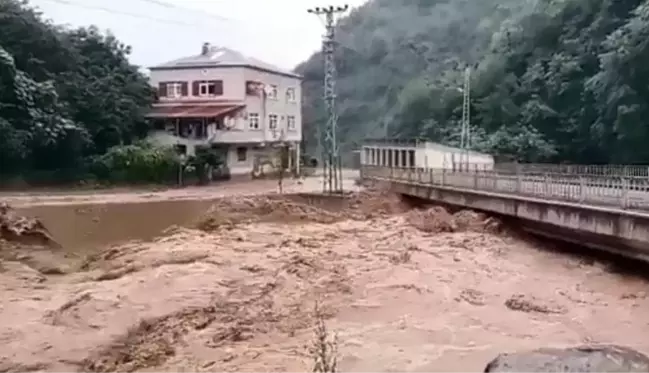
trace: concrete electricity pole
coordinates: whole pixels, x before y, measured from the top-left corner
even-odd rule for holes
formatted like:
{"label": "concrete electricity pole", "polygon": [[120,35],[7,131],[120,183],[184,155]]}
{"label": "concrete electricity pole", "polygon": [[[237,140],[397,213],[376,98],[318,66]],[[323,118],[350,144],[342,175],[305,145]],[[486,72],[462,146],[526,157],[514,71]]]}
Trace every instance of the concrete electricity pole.
{"label": "concrete electricity pole", "polygon": [[336,70],[335,61],[335,43],[334,39],[335,33],[335,15],[344,12],[348,9],[348,4],[341,7],[328,6],[324,7],[316,7],[308,10],[309,14],[324,15],[326,32],[323,41],[324,71],[324,98],[328,119],[324,130],[323,153],[323,170],[324,174],[323,187],[323,192],[328,193],[342,193],[343,191],[341,159],[337,137],[337,115],[335,105],[335,100],[336,96],[335,91]]}

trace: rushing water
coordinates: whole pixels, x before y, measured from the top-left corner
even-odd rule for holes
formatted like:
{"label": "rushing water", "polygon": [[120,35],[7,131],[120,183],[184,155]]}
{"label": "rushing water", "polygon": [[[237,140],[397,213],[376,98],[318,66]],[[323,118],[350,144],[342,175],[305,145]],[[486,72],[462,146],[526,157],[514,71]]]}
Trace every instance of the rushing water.
{"label": "rushing water", "polygon": [[[649,353],[649,315],[648,282],[640,277],[612,273],[607,264],[546,250],[534,243],[503,234],[493,234],[480,231],[422,232],[412,220],[421,216],[408,213],[323,224],[305,220],[301,223],[267,222],[241,223],[207,231],[179,228],[158,236],[168,225],[191,226],[207,209],[209,202],[185,200],[64,206],[31,206],[21,211],[41,216],[54,235],[77,258],[64,275],[42,275],[38,266],[56,266],[59,253],[28,252],[29,261],[1,263],[0,340],[3,346],[0,370],[13,370],[288,371],[311,369],[306,346],[313,340],[311,312],[316,300],[326,312],[328,328],[338,336],[338,355],[342,371],[481,371],[488,360],[501,352],[546,346],[572,345],[587,342],[618,343]],[[136,238],[139,242],[119,243]]]}

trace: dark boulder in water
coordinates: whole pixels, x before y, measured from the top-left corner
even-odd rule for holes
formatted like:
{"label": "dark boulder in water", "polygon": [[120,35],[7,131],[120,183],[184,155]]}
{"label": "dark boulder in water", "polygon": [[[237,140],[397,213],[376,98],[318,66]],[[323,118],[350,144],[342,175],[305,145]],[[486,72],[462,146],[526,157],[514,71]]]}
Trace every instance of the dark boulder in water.
{"label": "dark boulder in water", "polygon": [[639,352],[629,348],[615,345],[602,345],[600,346],[583,346],[567,348],[543,348],[530,351],[510,353],[504,353],[498,356],[486,365],[484,372],[649,372],[649,357]]}

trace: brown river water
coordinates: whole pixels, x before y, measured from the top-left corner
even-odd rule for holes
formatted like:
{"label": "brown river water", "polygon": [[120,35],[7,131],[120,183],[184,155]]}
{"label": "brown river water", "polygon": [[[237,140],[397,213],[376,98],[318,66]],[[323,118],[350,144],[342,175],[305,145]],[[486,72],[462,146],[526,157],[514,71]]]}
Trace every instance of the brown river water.
{"label": "brown river water", "polygon": [[[262,196],[275,184],[259,183],[246,187],[209,188],[202,190],[62,196],[4,196],[22,214],[40,217],[62,248],[50,250],[6,246],[0,264],[0,344],[0,371],[310,371],[312,360],[307,348],[313,340],[313,307],[318,301],[331,334],[337,336],[340,371],[483,371],[485,364],[499,353],[545,346],[559,347],[591,342],[618,343],[649,353],[649,281],[638,276],[613,271],[607,262],[556,252],[549,244],[527,239],[481,215],[464,212],[452,215],[438,208],[415,212],[389,194],[364,194],[345,204],[308,200],[303,197]],[[318,189],[308,183],[290,183],[288,192]]]}

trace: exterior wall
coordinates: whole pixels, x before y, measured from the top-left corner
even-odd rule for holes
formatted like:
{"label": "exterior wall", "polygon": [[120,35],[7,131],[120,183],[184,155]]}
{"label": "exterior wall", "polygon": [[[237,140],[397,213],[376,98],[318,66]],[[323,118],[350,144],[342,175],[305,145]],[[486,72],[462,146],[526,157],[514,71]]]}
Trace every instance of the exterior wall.
{"label": "exterior wall", "polygon": [[[477,168],[483,170],[493,170],[495,161],[492,155],[474,152],[469,151],[468,162],[465,157],[465,154],[461,149],[442,146],[430,143],[420,147],[389,145],[369,145],[361,147],[361,153],[360,157],[362,165],[369,165],[393,167],[414,167],[419,168],[450,169],[462,163],[468,163],[471,168]],[[410,153],[414,153],[414,164],[412,161]]]}
{"label": "exterior wall", "polygon": [[148,137],[149,140],[155,143],[163,146],[167,146],[184,145],[187,147],[187,155],[190,156],[195,154],[195,149],[196,145],[206,145],[209,143],[205,138],[204,140],[198,139],[191,139],[175,136],[163,130],[157,130],[151,132]]}
{"label": "exterior wall", "polygon": [[[175,81],[189,82],[189,96],[170,99],[175,102],[186,100],[195,101],[228,100],[243,101],[245,98],[245,87],[244,68],[238,67],[218,67],[216,68],[205,68],[162,70],[152,70],[150,73],[150,82],[152,86],[158,87],[160,82]],[[223,80],[223,95],[212,97],[202,97],[192,96],[191,87],[193,81],[199,81],[202,80]],[[161,103],[169,99],[161,98]]]}
{"label": "exterior wall", "polygon": [[[252,177],[252,175],[259,158],[264,159],[268,159],[273,153],[274,148],[268,147],[260,147],[254,144],[242,144],[238,145],[233,145],[229,147],[226,160],[230,173],[233,177],[242,176],[248,176]],[[246,159],[243,161],[239,161],[237,151],[240,147],[246,147]],[[263,168],[263,172],[266,174],[273,172],[273,166],[266,164]]]}
{"label": "exterior wall", "polygon": [[[362,146],[360,152],[360,161],[361,165],[388,166],[393,165],[393,167],[423,167],[418,165],[423,162],[422,153],[416,149],[410,147],[388,146],[377,146],[372,145],[368,146]],[[414,164],[412,161],[414,157]]]}
{"label": "exterior wall", "polygon": [[425,155],[424,168],[428,168],[451,169],[455,166],[461,164],[468,164],[468,167],[486,170],[492,170],[495,164],[494,157],[488,154],[471,151],[466,152],[460,148],[455,148],[432,143],[425,143]]}
{"label": "exterior wall", "polygon": [[230,171],[231,175],[239,176],[248,174],[252,174],[254,164],[253,161],[254,157],[253,155],[254,151],[250,145],[246,144],[241,146],[247,147],[247,155],[245,161],[239,161],[237,157],[237,150],[238,146],[230,146],[227,153],[227,165]]}
{"label": "exterior wall", "polygon": [[[301,108],[302,102],[301,83],[301,79],[259,71],[247,68],[244,71],[243,81],[255,81],[269,85],[276,85],[278,89],[277,99],[264,98],[255,96],[247,96],[245,99],[247,113],[258,113],[260,118],[260,130],[250,130],[258,133],[258,138],[263,139],[262,141],[278,141],[281,137],[281,131],[285,131],[284,139],[287,141],[294,141],[298,142],[302,140],[302,121]],[[278,126],[275,132],[268,127],[269,117],[272,113],[278,115]],[[287,102],[286,95],[287,88],[295,88],[296,102]],[[295,130],[288,130],[287,121],[287,116],[295,116]]]}
{"label": "exterior wall", "polygon": [[[214,101],[229,100],[246,104],[244,115],[227,118],[231,125],[231,130],[216,130],[215,126],[208,127],[208,141],[214,143],[262,143],[281,140],[284,131],[283,140],[293,142],[301,142],[302,138],[301,91],[301,80],[293,77],[259,71],[254,69],[242,67],[218,67],[214,68],[205,68],[162,70],[152,70],[150,76],[150,82],[156,88],[161,82],[176,81],[188,82],[190,95],[171,99],[160,97],[161,102],[170,101],[176,102],[191,101]],[[223,80],[223,95],[212,97],[200,97],[192,96],[191,88],[192,82],[199,80]],[[278,87],[277,99],[246,95],[246,81],[254,81]],[[260,129],[251,129],[246,114],[258,113]],[[269,117],[272,113],[278,116],[278,126],[274,131],[269,128]],[[295,88],[296,102],[288,102],[286,98],[286,92],[288,88]],[[287,120],[288,116],[293,116],[295,120],[295,130],[289,130]],[[175,140],[173,144],[179,143]]]}

